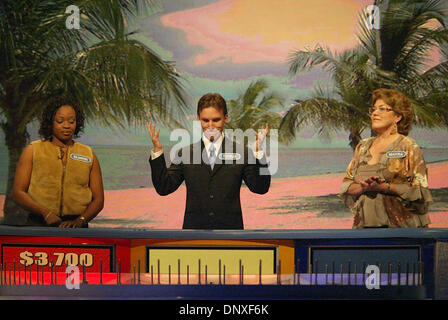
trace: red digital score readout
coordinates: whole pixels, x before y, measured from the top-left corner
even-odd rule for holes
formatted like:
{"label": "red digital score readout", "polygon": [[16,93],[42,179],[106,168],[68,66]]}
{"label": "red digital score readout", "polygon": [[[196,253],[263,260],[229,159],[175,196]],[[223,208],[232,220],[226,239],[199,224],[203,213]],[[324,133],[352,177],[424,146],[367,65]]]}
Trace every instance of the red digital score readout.
{"label": "red digital score readout", "polygon": [[16,267],[19,265],[23,267],[30,267],[32,268],[37,266],[46,268],[57,267],[62,267],[64,271],[67,266],[77,266],[82,269],[83,265],[87,271],[94,272],[100,272],[101,266],[103,272],[112,272],[112,263],[113,251],[112,247],[88,246],[37,245],[33,244],[27,245],[20,245],[2,244],[2,262],[3,266],[12,265],[15,263]]}

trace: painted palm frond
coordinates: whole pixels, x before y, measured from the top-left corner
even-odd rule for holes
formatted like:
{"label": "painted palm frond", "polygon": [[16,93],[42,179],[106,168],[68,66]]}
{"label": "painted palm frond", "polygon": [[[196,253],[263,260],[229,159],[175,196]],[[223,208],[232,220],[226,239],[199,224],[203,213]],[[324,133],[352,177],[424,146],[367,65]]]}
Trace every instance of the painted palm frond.
{"label": "painted palm frond", "polygon": [[360,139],[360,134],[368,124],[368,118],[363,108],[355,104],[351,104],[341,99],[331,98],[329,93],[318,87],[310,98],[303,100],[296,100],[290,107],[284,116],[281,122],[279,131],[280,141],[287,143],[291,143],[296,138],[296,134],[304,127],[313,127],[323,139],[329,139],[331,135],[342,130],[352,132],[357,132],[356,139]]}
{"label": "painted palm frond", "polygon": [[274,92],[266,91],[270,88],[268,82],[264,80],[259,80],[251,83],[237,98],[228,102],[229,121],[227,125],[228,128],[245,130],[250,129],[256,130],[262,127],[268,122],[270,129],[278,129],[282,118],[279,112],[272,111],[276,108],[280,110],[283,108],[283,104],[284,98]]}
{"label": "painted palm frond", "polygon": [[[446,11],[443,1],[437,0],[426,1],[391,0],[387,1],[374,1],[380,10],[380,28],[377,29],[367,22],[372,18],[365,12],[361,12],[359,16],[358,47],[338,53],[318,46],[311,50],[298,50],[291,53],[289,61],[291,75],[296,75],[300,72],[319,67],[328,72],[333,82],[334,88],[331,99],[323,94],[312,97],[303,101],[297,101],[286,114],[282,122],[285,139],[295,139],[294,130],[300,130],[301,125],[306,120],[316,126],[321,134],[328,134],[330,128],[347,130],[350,134],[350,144],[355,147],[354,142],[368,123],[365,116],[370,103],[371,93],[374,89],[382,87],[398,89],[410,97],[416,116],[416,125],[433,128],[447,125],[446,116],[447,68],[445,47],[448,42],[448,32],[445,25]],[[445,59],[429,70],[425,71],[429,53],[440,47],[445,54]],[[341,110],[348,117],[341,116],[337,121],[331,121],[339,114]],[[356,116],[351,116],[356,108],[360,113]],[[333,108],[341,108],[335,112]]]}
{"label": "painted palm frond", "polygon": [[[102,125],[121,126],[132,124],[140,124],[148,120],[161,122],[166,126],[175,127],[181,125],[180,119],[185,119],[187,104],[181,78],[175,69],[174,63],[163,60],[142,43],[132,37],[137,31],[130,22],[139,14],[155,12],[155,2],[150,0],[92,0],[88,1],[48,0],[0,0],[0,85],[0,125],[4,132],[10,160],[8,172],[7,197],[5,203],[5,213],[17,210],[11,199],[12,184],[17,160],[28,139],[27,124],[39,117],[42,110],[55,96],[68,96],[77,100],[86,113],[88,120],[93,120]],[[80,15],[80,29],[68,29],[65,22],[71,13],[66,13],[66,8],[72,5],[78,6]]]}
{"label": "painted palm frond", "polygon": [[437,91],[447,91],[448,85],[448,41],[440,46],[440,50],[442,57],[440,63],[430,68],[423,73],[420,78],[421,82],[415,87],[425,90],[434,91],[437,93]]}
{"label": "painted palm frond", "polygon": [[[307,125],[313,126],[321,137],[328,139],[332,133],[343,130],[353,133],[350,143],[356,143],[360,138],[360,134],[367,124],[367,112],[369,105],[370,93],[381,79],[387,79],[388,73],[380,74],[376,72],[376,67],[369,62],[369,56],[363,51],[358,48],[344,51],[340,53],[334,53],[317,48],[317,52],[301,52],[299,58],[302,62],[290,65],[290,73],[304,71],[307,67],[303,62],[307,60],[314,61],[311,65],[316,66],[323,63],[323,68],[329,72],[333,81],[333,90],[323,90],[320,86],[315,87],[312,96],[304,100],[297,100],[285,115],[280,126],[280,140],[290,142],[296,137],[296,131]],[[320,59],[315,59],[316,55]]]}
{"label": "painted palm frond", "polygon": [[304,71],[308,71],[317,66],[319,66],[331,74],[338,71],[340,72],[343,71],[350,72],[350,70],[338,59],[337,55],[327,48],[318,45],[312,49],[298,50],[291,53],[288,60],[290,66],[289,71],[291,75],[295,75],[300,72]]}
{"label": "painted palm frond", "polygon": [[[148,48],[138,41],[126,39],[126,15],[135,14],[146,4],[153,3],[148,1],[111,1],[106,4],[102,1],[80,2],[82,31],[70,30],[65,27],[65,6],[72,4],[68,2],[36,1],[27,4],[29,10],[23,16],[11,17],[3,16],[1,21],[2,29],[7,30],[1,40],[2,69],[6,71],[0,79],[3,87],[11,90],[3,90],[5,95],[16,95],[7,99],[13,103],[2,103],[1,108],[7,113],[19,108],[24,115],[17,125],[22,128],[38,115],[44,104],[39,102],[61,93],[72,96],[82,103],[89,118],[93,118],[107,125],[123,125],[131,122],[140,123],[148,119],[177,125],[175,118],[183,118],[186,108],[185,93],[182,87],[180,77],[175,71],[173,64],[162,60]],[[18,9],[14,1],[3,3],[3,9]],[[12,29],[23,29],[24,33],[11,35]],[[21,92],[19,100],[16,92]]]}

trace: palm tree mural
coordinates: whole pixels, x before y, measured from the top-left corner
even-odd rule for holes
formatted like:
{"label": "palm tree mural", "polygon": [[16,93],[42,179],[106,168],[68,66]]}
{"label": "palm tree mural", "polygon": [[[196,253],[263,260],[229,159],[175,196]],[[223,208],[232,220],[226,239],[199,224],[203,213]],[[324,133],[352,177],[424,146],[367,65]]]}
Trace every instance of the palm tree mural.
{"label": "palm tree mural", "polygon": [[236,100],[231,100],[227,102],[228,106],[229,121],[226,125],[226,128],[235,129],[233,130],[240,129],[243,131],[250,129],[258,130],[260,128],[264,128],[265,124],[268,123],[270,129],[278,129],[282,118],[279,112],[272,111],[275,108],[283,109],[284,98],[273,92],[268,91],[269,85],[267,81],[263,80],[258,80],[250,84],[245,91],[238,96]]}
{"label": "palm tree mural", "polygon": [[441,63],[433,67],[428,70],[421,76],[420,87],[422,91],[426,90],[427,94],[423,96],[420,100],[422,104],[428,104],[432,105],[441,106],[445,111],[441,113],[441,120],[444,126],[448,126],[448,112],[445,112],[448,108],[448,44],[445,44],[442,48],[443,59]]}
{"label": "palm tree mural", "polygon": [[369,18],[366,13],[362,13],[359,20],[360,30],[358,36],[359,44],[356,48],[337,53],[320,46],[310,50],[300,50],[290,53],[290,73],[294,75],[318,66],[330,74],[333,83],[331,88],[316,88],[310,98],[302,100],[296,100],[282,119],[280,135],[284,140],[292,141],[303,124],[313,124],[321,135],[328,136],[333,132],[343,130],[349,133],[349,144],[354,149],[361,139],[361,134],[370,124],[367,114],[372,90],[381,87],[398,89],[410,98],[416,114],[416,125],[428,127],[447,127],[447,112],[446,87],[447,55],[440,63],[429,70],[424,70],[430,51],[439,48],[444,48],[448,39],[448,31],[445,24],[446,8],[441,0],[424,1],[420,0],[391,0],[374,2],[380,9],[380,29],[369,28],[366,22]]}
{"label": "palm tree mural", "polygon": [[359,50],[347,50],[339,54],[333,53],[326,49],[319,47],[312,51],[299,53],[291,65],[291,70],[305,70],[316,65],[322,65],[323,69],[331,75],[334,84],[333,88],[315,87],[312,96],[305,100],[296,100],[283,117],[279,130],[280,136],[284,141],[292,141],[295,137],[296,132],[304,125],[312,125],[317,128],[320,135],[328,138],[332,132],[342,130],[350,132],[350,145],[354,148],[361,139],[361,134],[368,121],[368,116],[366,111],[369,107],[368,103],[371,91],[377,86],[378,78],[372,67],[366,64],[367,56]]}
{"label": "palm tree mural", "polygon": [[[147,120],[164,121],[173,125],[177,124],[176,115],[182,116],[186,109],[185,95],[180,82],[180,78],[171,62],[164,61],[142,43],[131,37],[137,31],[131,23],[132,19],[142,13],[149,14],[157,9],[151,0],[70,1],[64,0],[53,1],[45,0],[2,0],[0,4],[0,122],[4,134],[9,155],[8,180],[4,210],[5,216],[12,217],[20,210],[12,200],[12,187],[17,161],[28,140],[27,125],[38,117],[40,113],[50,100],[63,94],[77,100],[84,109],[87,119],[95,120],[99,125],[116,125],[121,126],[140,123]],[[65,12],[69,5],[77,5],[80,13],[80,29],[67,29],[66,21],[70,14]]]}

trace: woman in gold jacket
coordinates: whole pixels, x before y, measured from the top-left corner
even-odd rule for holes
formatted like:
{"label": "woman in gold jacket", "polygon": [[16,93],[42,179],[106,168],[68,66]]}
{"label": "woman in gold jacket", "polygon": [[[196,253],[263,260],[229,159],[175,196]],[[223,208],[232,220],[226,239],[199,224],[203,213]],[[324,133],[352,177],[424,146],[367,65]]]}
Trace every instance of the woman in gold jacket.
{"label": "woman in gold jacket", "polygon": [[84,126],[84,116],[81,110],[75,103],[62,100],[56,100],[44,110],[39,131],[43,139],[31,142],[22,153],[17,166],[13,189],[13,198],[21,206],[29,211],[26,225],[49,226],[56,226],[70,228],[87,227],[87,223],[92,219],[102,210],[104,202],[104,195],[100,165],[96,156],[90,147],[73,140],[82,130]]}
{"label": "woman in gold jacket", "polygon": [[408,98],[396,90],[388,89],[378,89],[373,92],[372,101],[372,106],[369,111],[372,123],[371,127],[376,136],[362,140],[355,149],[354,155],[347,169],[339,195],[354,214],[353,228],[380,227],[427,227],[430,223],[428,213],[428,207],[433,201],[428,188],[426,165],[421,150],[415,140],[407,136],[410,130],[414,114]]}

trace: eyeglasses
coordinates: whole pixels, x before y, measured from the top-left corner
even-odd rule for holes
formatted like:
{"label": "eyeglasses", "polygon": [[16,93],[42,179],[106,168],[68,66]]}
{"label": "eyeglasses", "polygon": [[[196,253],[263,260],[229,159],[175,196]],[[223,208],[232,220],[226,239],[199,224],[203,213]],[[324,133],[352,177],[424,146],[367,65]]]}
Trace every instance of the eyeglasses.
{"label": "eyeglasses", "polygon": [[393,109],[381,106],[382,107],[377,108],[371,107],[368,109],[368,113],[371,115],[372,114],[376,111],[378,111],[379,114],[382,114],[386,112],[393,111]]}

